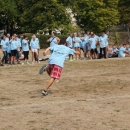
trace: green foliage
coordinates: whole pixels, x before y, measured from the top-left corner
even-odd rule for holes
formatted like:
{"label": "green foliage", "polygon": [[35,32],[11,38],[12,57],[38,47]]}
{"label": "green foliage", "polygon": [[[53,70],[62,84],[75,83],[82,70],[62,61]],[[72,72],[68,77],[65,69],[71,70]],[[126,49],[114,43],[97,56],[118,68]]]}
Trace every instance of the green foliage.
{"label": "green foliage", "polygon": [[15,0],[0,0],[0,6],[1,4],[0,11],[0,29],[6,28],[7,26],[7,30],[11,28],[11,26],[14,26],[17,15],[17,9],[16,5]]}
{"label": "green foliage", "polygon": [[82,0],[78,1],[78,0],[77,1],[73,7],[73,12],[75,12],[75,16],[77,20],[77,24],[82,28],[90,29],[96,32],[99,32],[107,28],[107,25],[116,24],[119,22],[118,12],[117,8],[118,0],[108,0],[110,1],[102,0],[92,0],[94,1],[86,0]]}
{"label": "green foliage", "polygon": [[118,6],[120,15],[120,22],[125,24],[130,23],[130,0],[119,0]]}
{"label": "green foliage", "polygon": [[[50,0],[46,1],[38,0],[40,1],[32,0],[34,1],[27,0],[29,1],[23,0],[21,6],[23,6],[24,10],[22,10],[22,14],[20,15],[20,19],[19,26],[21,26],[21,31],[24,32],[36,32],[38,30],[44,30],[48,29],[50,30],[62,28],[61,29],[67,28],[68,24],[70,27],[70,22],[71,22],[69,14],[66,12],[66,8],[61,4],[58,3],[57,0]],[[19,2],[20,4],[21,0]]]}

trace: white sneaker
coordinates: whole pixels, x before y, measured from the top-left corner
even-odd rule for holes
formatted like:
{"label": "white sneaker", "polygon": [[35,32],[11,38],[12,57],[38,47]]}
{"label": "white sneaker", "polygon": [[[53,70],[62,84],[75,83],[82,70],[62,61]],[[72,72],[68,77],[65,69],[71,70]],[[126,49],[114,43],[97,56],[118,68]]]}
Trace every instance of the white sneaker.
{"label": "white sneaker", "polygon": [[28,65],[31,63],[27,62]]}
{"label": "white sneaker", "polygon": [[42,94],[45,96],[49,95],[48,94],[48,92],[44,90],[42,90]]}

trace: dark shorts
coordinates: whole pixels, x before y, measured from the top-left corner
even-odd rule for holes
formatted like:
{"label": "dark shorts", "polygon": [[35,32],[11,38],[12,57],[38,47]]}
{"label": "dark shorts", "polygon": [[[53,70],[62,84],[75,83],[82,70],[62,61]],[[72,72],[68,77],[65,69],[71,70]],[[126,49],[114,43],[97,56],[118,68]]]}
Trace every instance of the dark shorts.
{"label": "dark shorts", "polygon": [[17,50],[11,50],[11,56],[16,56],[17,52]]}
{"label": "dark shorts", "polygon": [[54,64],[50,64],[49,66],[50,76],[51,78],[58,79],[59,80],[61,76],[62,67],[61,69],[61,67]]}
{"label": "dark shorts", "polygon": [[90,50],[92,55],[95,53],[97,54],[98,53],[96,48],[94,49],[92,49]]}
{"label": "dark shorts", "polygon": [[24,56],[24,60],[27,59],[28,59],[29,51],[23,51]]}
{"label": "dark shorts", "polygon": [[11,53],[8,53],[8,57],[11,57]]}

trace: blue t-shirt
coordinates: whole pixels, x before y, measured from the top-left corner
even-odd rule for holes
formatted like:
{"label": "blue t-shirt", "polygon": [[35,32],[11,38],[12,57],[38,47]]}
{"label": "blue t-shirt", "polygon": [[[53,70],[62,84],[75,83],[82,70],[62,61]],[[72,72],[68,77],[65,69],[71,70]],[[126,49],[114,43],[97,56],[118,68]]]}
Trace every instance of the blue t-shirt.
{"label": "blue t-shirt", "polygon": [[56,37],[51,37],[50,40],[50,47],[58,45],[57,42],[57,41]]}
{"label": "blue t-shirt", "polygon": [[14,40],[12,41],[11,42],[11,50],[17,50],[18,46],[18,41]]}
{"label": "blue t-shirt", "polygon": [[112,48],[112,52],[118,52],[120,51],[116,48]]}
{"label": "blue t-shirt", "polygon": [[22,50],[25,51],[29,51],[29,47],[27,43],[27,40],[23,39],[22,42]]}
{"label": "blue t-shirt", "polygon": [[20,51],[21,43],[21,39],[19,37],[17,40],[17,50]]}
{"label": "blue t-shirt", "polygon": [[124,57],[124,56],[126,49],[127,48],[121,47],[119,50],[118,57]]}
{"label": "blue t-shirt", "polygon": [[82,47],[87,46],[89,38],[89,36],[87,34],[82,41]]}
{"label": "blue t-shirt", "polygon": [[8,46],[7,53],[11,53],[11,42],[9,42]]}
{"label": "blue t-shirt", "polygon": [[102,35],[99,39],[100,44],[100,48],[102,48],[106,47],[106,40],[105,35],[103,38]]}
{"label": "blue t-shirt", "polygon": [[81,41],[80,37],[75,37],[74,36],[73,41],[75,41],[74,46],[75,48],[80,47],[80,43]]}
{"label": "blue t-shirt", "polygon": [[39,48],[38,45],[39,41],[36,39],[31,39],[30,46],[34,49],[38,49]]}
{"label": "blue t-shirt", "polygon": [[106,45],[107,47],[109,43],[108,42],[108,35],[106,33],[104,36],[106,39]]}
{"label": "blue t-shirt", "polygon": [[69,36],[66,40],[67,44],[68,47],[72,48],[73,46],[73,38]]}
{"label": "blue t-shirt", "polygon": [[3,51],[7,51],[9,42],[8,41],[6,38],[5,40],[1,40],[1,44]]}
{"label": "blue t-shirt", "polygon": [[94,37],[96,41],[99,41],[99,38],[96,34]]}
{"label": "blue t-shirt", "polygon": [[50,47],[50,50],[53,51],[53,52],[48,61],[50,65],[51,64],[54,64],[59,66],[63,68],[64,67],[64,63],[66,56],[68,56],[70,54],[74,55],[74,50],[69,48],[70,47],[67,47],[63,45],[57,45],[59,46],[54,46]]}
{"label": "blue t-shirt", "polygon": [[90,43],[90,48],[93,49],[97,48],[96,47],[96,38],[90,38],[89,40],[91,44]]}

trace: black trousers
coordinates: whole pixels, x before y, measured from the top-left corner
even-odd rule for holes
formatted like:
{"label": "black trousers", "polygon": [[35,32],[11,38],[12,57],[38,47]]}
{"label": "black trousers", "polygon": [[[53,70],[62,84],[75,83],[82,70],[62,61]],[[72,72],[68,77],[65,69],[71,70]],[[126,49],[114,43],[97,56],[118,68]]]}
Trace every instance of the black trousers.
{"label": "black trousers", "polygon": [[7,63],[7,51],[3,51],[3,53],[2,64],[5,60],[5,63]]}
{"label": "black trousers", "polygon": [[102,51],[104,55],[104,58],[106,58],[106,47],[102,48],[100,48],[100,57],[98,58],[102,58]]}

